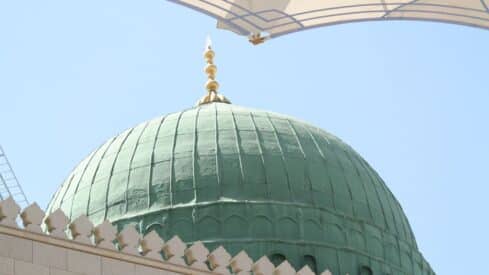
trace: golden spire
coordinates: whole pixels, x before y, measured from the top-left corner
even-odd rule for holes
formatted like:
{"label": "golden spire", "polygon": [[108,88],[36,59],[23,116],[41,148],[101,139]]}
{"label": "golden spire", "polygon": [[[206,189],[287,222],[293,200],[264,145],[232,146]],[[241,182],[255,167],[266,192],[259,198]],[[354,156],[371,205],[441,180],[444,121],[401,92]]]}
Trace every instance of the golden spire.
{"label": "golden spire", "polygon": [[197,104],[198,106],[201,105],[216,102],[226,103],[230,104],[231,103],[227,98],[220,94],[218,94],[219,84],[215,79],[217,71],[217,67],[214,63],[214,58],[215,54],[211,47],[211,42],[210,38],[207,38],[206,48],[204,52],[204,57],[207,63],[207,64],[204,70],[207,75],[208,75],[208,79],[205,85],[207,90],[207,94],[201,98]]}

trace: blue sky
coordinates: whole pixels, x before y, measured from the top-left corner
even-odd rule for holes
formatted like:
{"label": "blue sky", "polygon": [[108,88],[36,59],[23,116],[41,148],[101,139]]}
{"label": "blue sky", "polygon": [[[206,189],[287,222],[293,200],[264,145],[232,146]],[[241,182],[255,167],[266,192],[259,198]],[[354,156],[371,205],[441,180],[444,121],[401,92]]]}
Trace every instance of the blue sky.
{"label": "blue sky", "polygon": [[252,46],[243,38],[228,32],[215,29],[215,20],[185,8],[160,0],[135,1],[121,0],[94,1],[27,0],[0,2],[0,144],[5,148],[29,199],[45,207],[51,196],[73,167],[92,150],[114,135],[145,120],[191,106],[205,92],[202,53],[206,36],[210,34],[213,39],[221,91],[236,104],[288,114],[310,122],[340,137],[358,151],[380,174],[401,203],[411,223],[421,250],[438,274],[480,274],[486,270],[489,224],[489,167],[489,30],[439,23],[395,21],[347,24],[316,29],[277,38],[257,47]]}

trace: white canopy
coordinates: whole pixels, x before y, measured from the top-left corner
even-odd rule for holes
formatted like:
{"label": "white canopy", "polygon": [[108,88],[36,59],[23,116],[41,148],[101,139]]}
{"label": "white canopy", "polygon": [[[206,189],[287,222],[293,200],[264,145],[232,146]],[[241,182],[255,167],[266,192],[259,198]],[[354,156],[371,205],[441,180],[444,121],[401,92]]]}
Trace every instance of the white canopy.
{"label": "white canopy", "polygon": [[293,32],[321,26],[358,21],[375,20],[397,20],[402,19],[440,21],[475,26],[489,29],[489,0],[371,0],[169,0],[177,3],[196,9],[218,19],[218,27],[230,30],[241,35],[261,34],[264,36],[275,37]]}

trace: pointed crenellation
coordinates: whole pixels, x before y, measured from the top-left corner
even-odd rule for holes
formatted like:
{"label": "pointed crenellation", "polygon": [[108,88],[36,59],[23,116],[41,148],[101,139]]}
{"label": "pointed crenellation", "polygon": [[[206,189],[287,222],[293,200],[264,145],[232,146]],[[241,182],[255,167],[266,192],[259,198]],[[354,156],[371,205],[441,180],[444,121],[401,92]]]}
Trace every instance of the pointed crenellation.
{"label": "pointed crenellation", "polygon": [[251,274],[251,270],[253,265],[253,261],[245,251],[241,251],[235,256],[230,260],[230,267],[233,273],[242,275]]}
{"label": "pointed crenellation", "polygon": [[183,258],[185,255],[185,250],[188,246],[177,236],[172,236],[174,237],[167,241],[163,247],[163,251],[165,254],[166,260],[171,263],[182,265],[186,265],[185,261]]}
{"label": "pointed crenellation", "polygon": [[287,260],[285,260],[278,266],[277,266],[273,272],[273,275],[295,275],[296,273],[296,271],[292,266]]}
{"label": "pointed crenellation", "polygon": [[308,265],[306,265],[295,274],[297,275],[315,275],[315,274]]}
{"label": "pointed crenellation", "polygon": [[32,203],[32,204],[25,208],[20,215],[21,217],[24,228],[28,231],[38,233],[42,233],[42,222],[45,216],[45,212],[39,207],[37,203]]}
{"label": "pointed crenellation", "polygon": [[[128,225],[119,233],[114,225],[107,220],[95,227],[86,215],[81,215],[70,223],[68,227],[73,241],[103,249],[118,250],[114,243],[117,241],[119,250],[123,253],[139,256],[158,261],[164,261],[183,266],[191,266],[194,270],[211,271],[216,274],[257,275],[316,275],[309,266],[305,266],[297,272],[288,261],[283,261],[279,266],[275,267],[268,257],[264,256],[255,262],[251,258],[244,250],[232,257],[222,245],[210,253],[207,247],[200,241],[195,242],[189,247],[176,235],[165,243],[156,231],[152,231],[142,237],[133,225]],[[66,232],[69,219],[60,208],[45,217],[44,212],[35,202],[24,209],[20,215],[25,230],[43,235],[42,226],[43,218],[49,235],[58,238],[67,239]],[[19,216],[20,208],[11,197],[0,202],[0,226],[18,227],[16,220]],[[331,271],[326,270],[319,275],[333,275]],[[163,251],[166,261],[162,256]]]}
{"label": "pointed crenellation", "polygon": [[0,225],[2,225],[12,227],[18,227],[16,220],[21,210],[17,203],[14,201],[12,197],[10,197],[2,201],[0,201]]}
{"label": "pointed crenellation", "polygon": [[271,261],[269,260],[267,256],[263,256],[257,261],[253,264],[252,269],[254,275],[272,275],[275,268],[275,267]]}
{"label": "pointed crenellation", "polygon": [[163,249],[164,242],[162,238],[154,231],[149,232],[151,233],[146,234],[140,243],[142,251],[143,256],[157,260],[162,260],[162,256],[161,253]]}
{"label": "pointed crenellation", "polygon": [[209,269],[206,263],[207,257],[209,255],[209,251],[204,245],[201,241],[197,241],[190,247],[186,249],[184,254],[188,264],[192,267],[204,270],[209,270]]}
{"label": "pointed crenellation", "polygon": [[117,230],[113,224],[106,220],[101,224],[95,227],[94,230],[94,237],[96,246],[100,248],[108,249],[112,250],[116,250],[116,249],[113,242],[116,238],[117,234]]}
{"label": "pointed crenellation", "polygon": [[119,246],[120,251],[127,254],[138,255],[140,255],[139,250],[140,237],[139,232],[135,229],[134,225],[126,225],[122,231],[117,235],[117,239]]}
{"label": "pointed crenellation", "polygon": [[222,274],[230,274],[229,269],[228,271],[228,266],[231,259],[231,255],[221,246],[220,246],[208,255],[208,260],[211,268],[214,272]]}
{"label": "pointed crenellation", "polygon": [[168,241],[167,241],[163,247],[163,250],[166,258],[168,262],[181,265],[186,265],[185,260],[183,259],[187,245],[177,236],[175,236]]}
{"label": "pointed crenellation", "polygon": [[92,244],[91,237],[93,233],[93,227],[94,229],[93,223],[89,220],[87,216],[83,215],[81,215],[70,224],[69,227],[72,236],[74,241],[81,243],[88,244]]}
{"label": "pointed crenellation", "polygon": [[65,234],[66,227],[69,221],[68,217],[67,217],[61,209],[57,209],[48,216],[45,221],[45,225],[47,226],[48,231],[51,236],[58,238],[66,239],[66,232]]}

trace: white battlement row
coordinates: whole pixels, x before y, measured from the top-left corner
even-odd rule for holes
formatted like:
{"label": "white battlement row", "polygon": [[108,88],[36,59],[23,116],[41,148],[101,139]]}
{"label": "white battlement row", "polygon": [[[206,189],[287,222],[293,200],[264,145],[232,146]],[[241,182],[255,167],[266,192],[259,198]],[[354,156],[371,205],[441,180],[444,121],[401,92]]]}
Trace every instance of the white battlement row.
{"label": "white battlement row", "polygon": [[[280,275],[312,275],[316,274],[306,265],[297,272],[287,260],[275,267],[269,259],[265,256],[254,262],[244,250],[233,257],[221,246],[210,252],[201,241],[195,242],[189,248],[177,235],[165,242],[156,232],[152,231],[144,236],[141,236],[134,226],[126,226],[120,233],[108,220],[96,226],[84,215],[77,218],[70,223],[68,217],[59,209],[46,216],[44,211],[35,203],[22,210],[11,197],[0,202],[0,226],[9,227],[49,236],[54,238],[67,240],[94,247],[142,257],[157,261],[161,261],[192,268],[188,274],[195,274],[196,269],[206,273],[229,274]],[[19,214],[24,228],[19,227],[17,221]],[[332,275],[331,271],[327,270],[320,275]]]}

